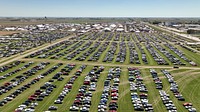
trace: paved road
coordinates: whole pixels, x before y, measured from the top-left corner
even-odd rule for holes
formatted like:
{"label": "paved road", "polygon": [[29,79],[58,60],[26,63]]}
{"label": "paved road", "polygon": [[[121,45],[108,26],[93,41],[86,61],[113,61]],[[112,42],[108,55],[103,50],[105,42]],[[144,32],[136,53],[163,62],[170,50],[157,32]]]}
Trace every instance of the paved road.
{"label": "paved road", "polygon": [[152,26],[153,26],[162,30],[164,30],[170,33],[172,33],[186,38],[197,41],[198,42],[200,42],[200,39],[197,37],[192,36],[187,34],[183,34],[172,31],[168,28],[166,27],[162,27],[154,25],[148,23],[144,23],[149,25]]}
{"label": "paved road", "polygon": [[197,37],[192,36],[188,34],[184,34],[172,31],[171,28],[161,26],[159,27],[165,30],[168,30],[170,32],[183,37],[194,40],[200,42],[200,39]]}

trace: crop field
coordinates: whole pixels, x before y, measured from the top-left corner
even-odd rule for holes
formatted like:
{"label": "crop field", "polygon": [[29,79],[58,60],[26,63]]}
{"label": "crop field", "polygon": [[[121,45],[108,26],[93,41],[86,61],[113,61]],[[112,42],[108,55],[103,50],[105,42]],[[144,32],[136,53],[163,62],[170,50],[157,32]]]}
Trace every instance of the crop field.
{"label": "crop field", "polygon": [[90,32],[80,36],[73,36],[66,40],[50,45],[43,49],[37,49],[28,55],[24,55],[24,57],[5,65],[0,66],[0,112],[33,112],[31,111],[40,112],[48,111],[67,112],[73,111],[84,112],[137,112],[141,111],[152,112],[181,112],[187,112],[194,107],[198,111],[200,111],[200,102],[199,97],[200,85],[200,63],[199,54],[183,47],[183,45],[176,43],[184,41],[191,42],[189,39],[183,39],[159,32],[149,33],[96,32]]}

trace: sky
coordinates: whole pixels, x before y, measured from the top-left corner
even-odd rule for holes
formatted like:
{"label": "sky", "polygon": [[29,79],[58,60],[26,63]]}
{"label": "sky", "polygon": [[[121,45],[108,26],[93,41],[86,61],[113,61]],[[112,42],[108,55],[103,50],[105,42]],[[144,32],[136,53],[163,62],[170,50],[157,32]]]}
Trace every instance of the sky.
{"label": "sky", "polygon": [[50,17],[200,17],[200,0],[0,0],[0,17],[43,17],[45,16]]}

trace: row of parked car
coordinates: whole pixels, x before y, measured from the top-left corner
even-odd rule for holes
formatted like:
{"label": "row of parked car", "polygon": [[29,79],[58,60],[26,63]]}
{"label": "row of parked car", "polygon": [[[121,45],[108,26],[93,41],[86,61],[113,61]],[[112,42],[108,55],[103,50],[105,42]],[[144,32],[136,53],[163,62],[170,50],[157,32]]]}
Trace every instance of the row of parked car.
{"label": "row of parked car", "polygon": [[160,45],[158,44],[154,44],[156,43],[153,44],[155,48],[156,48],[168,58],[170,62],[171,61],[174,65],[186,65],[186,64],[181,62],[179,59],[180,58],[178,58],[172,54]]}
{"label": "row of parked car", "polygon": [[186,61],[187,62],[188,62],[193,66],[197,66],[197,64],[191,60],[190,60],[185,56],[183,52],[171,45],[171,44],[168,43],[164,45],[167,47],[180,57],[182,59]]}
{"label": "row of parked car", "polygon": [[[176,98],[180,101],[185,101],[185,99],[181,93],[179,92],[178,88],[178,84],[175,82],[173,76],[170,74],[171,73],[166,70],[161,70],[164,75],[165,75],[168,80],[168,81],[170,84],[170,89],[173,93]],[[190,112],[196,112],[196,109],[194,107],[190,106],[189,107],[182,105]],[[187,104],[192,104],[187,102],[183,104],[189,103]]]}
{"label": "row of parked car", "polygon": [[[15,112],[35,112],[36,105],[37,107],[38,105],[38,101],[43,101],[43,99],[51,94],[54,88],[56,88],[56,85],[55,85],[48,81],[49,82],[45,82],[45,84],[39,87],[41,88],[36,90],[35,91],[32,95],[30,95],[26,101],[25,101],[15,109]],[[41,74],[36,77],[35,80],[37,80],[37,82],[41,80],[42,79],[53,72],[57,69],[62,65],[62,63],[58,63],[58,64],[54,66],[44,73]],[[36,82],[34,83],[33,84],[37,83]]]}
{"label": "row of parked car", "polygon": [[115,34],[115,36],[113,40],[116,41],[120,41],[120,33],[116,33],[118,34]]}
{"label": "row of parked car", "polygon": [[[82,71],[87,67],[84,65],[82,65],[70,79],[65,85],[63,88],[63,89],[57,98],[54,102],[54,104],[62,104],[65,97],[71,90],[73,85],[75,81],[78,77],[76,74],[77,72],[82,73]],[[63,69],[61,69],[61,72],[64,71],[70,72],[75,66],[75,64],[69,64]],[[56,110],[59,108],[56,106],[49,106],[48,110]]]}
{"label": "row of parked car", "polygon": [[[142,83],[143,80],[140,74],[140,73],[139,69],[130,67],[128,69],[129,80],[131,95],[131,101],[133,105],[134,109],[134,110],[138,111],[142,111],[153,112],[153,108],[152,104],[149,103],[148,99],[148,95],[147,93],[148,91],[145,85],[145,84]],[[139,89],[139,93],[138,91]]]}
{"label": "row of parked car", "polygon": [[[90,47],[93,43],[94,42],[90,41],[88,42],[82,47],[75,51],[79,53],[78,54],[85,51],[86,49]],[[84,59],[79,57],[77,58],[76,59],[76,60],[83,61]]]}
{"label": "row of parked car", "polygon": [[[110,67],[109,72],[105,81],[104,82],[104,87],[101,97],[100,102],[98,106],[98,112],[103,112],[107,111],[112,112],[117,112],[118,106],[117,102],[119,95],[119,88],[120,78],[119,80],[121,73],[121,68],[119,67],[114,67],[116,68],[111,68]],[[109,103],[109,99],[111,99],[111,100]]]}
{"label": "row of parked car", "polygon": [[[144,52],[144,48],[143,49],[139,42],[145,42],[145,39],[149,39],[143,36],[142,38],[141,35],[138,34],[136,34],[136,38],[135,38],[132,36],[133,41],[136,43],[136,47],[138,47],[138,49],[139,49],[142,55],[142,60],[145,64],[148,64],[147,56],[146,56],[146,53]],[[140,41],[138,42],[138,41]],[[137,39],[136,39],[137,38]]]}
{"label": "row of parked car", "polygon": [[173,103],[174,102],[170,99],[170,95],[168,94],[163,90],[162,89],[163,87],[162,82],[159,78],[157,73],[155,69],[150,69],[150,74],[151,72],[152,78],[153,78],[156,85],[156,88],[159,89],[160,89],[159,92],[161,99],[166,108],[167,108],[168,112],[177,112],[177,108],[176,107]]}
{"label": "row of parked car", "polygon": [[183,105],[185,108],[186,109],[190,112],[197,112],[196,108],[194,108],[192,103],[186,102],[187,103],[183,103]]}
{"label": "row of parked car", "polygon": [[178,88],[178,84],[174,81],[174,77],[166,70],[161,70],[162,72],[168,80],[168,81],[170,84],[170,89],[178,100],[183,101],[185,101],[185,99],[181,93],[179,92]]}
{"label": "row of parked car", "polygon": [[[71,90],[73,85],[75,81],[82,72],[86,67],[86,65],[82,65],[70,79],[65,85],[63,88],[63,89],[57,98],[54,102],[54,104],[62,104],[65,97]],[[69,64],[62,69],[61,70],[60,72],[64,72],[62,71],[68,72],[68,75],[72,69],[77,65],[73,64]],[[56,110],[59,108],[56,106],[53,105],[49,106],[48,110],[50,111],[52,110]],[[63,74],[61,75],[65,75],[67,74]]]}
{"label": "row of parked car", "polygon": [[100,47],[98,49],[88,60],[89,61],[98,61],[101,55],[107,48],[108,45],[109,47],[110,42],[106,42],[102,43]]}
{"label": "row of parked car", "polygon": [[118,44],[117,42],[111,42],[110,48],[109,48],[108,52],[107,52],[105,57],[104,58],[103,62],[112,62],[112,61],[114,58],[116,50],[117,50]]}
{"label": "row of parked car", "polygon": [[[170,44],[164,39],[168,39],[170,40],[174,39],[170,37],[162,34],[154,35],[156,34],[152,35],[148,34],[149,39],[148,37],[147,39],[147,35],[141,34],[137,34],[136,36],[140,43],[141,42],[145,42],[145,44],[149,44],[152,43],[153,46],[149,45],[147,46],[150,47],[152,47],[152,51],[154,46],[156,48],[160,51],[175,65],[186,65],[186,64],[180,61],[176,56],[172,55],[169,51],[166,50],[161,46],[158,44],[164,42],[166,43],[164,45],[170,49],[181,58],[189,63],[194,66],[196,66],[196,63],[195,62],[190,60],[184,56],[184,54],[179,50]],[[167,65],[169,64],[166,62],[160,62],[158,63],[158,61],[165,60],[163,59],[157,59],[157,62],[158,64],[162,64]],[[152,55],[151,51],[150,53],[153,57],[155,61],[154,55],[155,57],[155,54],[158,55],[160,55],[156,53],[156,52]],[[147,50],[151,50],[150,49],[150,48],[148,49],[146,45]],[[172,42],[174,42],[173,40]],[[159,57],[161,56],[157,56]]]}
{"label": "row of parked car", "polygon": [[47,53],[61,46],[61,49],[63,49],[68,46],[76,42],[74,41],[63,41],[61,42],[60,42],[56,44],[46,48],[42,50],[36,51],[38,52],[33,53],[28,56],[24,57],[27,58],[35,58],[33,57],[43,58],[50,57],[48,56],[55,54],[53,53]]}
{"label": "row of parked car", "polygon": [[148,64],[148,62],[146,54],[144,51],[144,50],[140,44],[138,43],[136,43],[136,45],[139,49],[142,55],[142,62],[143,60],[144,64]]}
{"label": "row of parked car", "polygon": [[0,67],[0,73],[4,72],[10,69],[19,65],[21,64],[19,63],[25,63],[21,61],[16,61],[7,65],[3,66]]}
{"label": "row of parked car", "polygon": [[[68,57],[69,55],[66,56],[66,54],[70,54],[74,52],[79,46],[82,46],[80,45],[85,43],[82,41],[73,41],[73,44],[69,45],[72,46],[68,48],[61,51],[60,53],[56,54],[56,57],[63,57],[64,55],[64,59],[72,60],[70,59],[72,58]],[[55,59],[59,59],[57,58],[55,58]],[[55,56],[51,56],[53,57]],[[52,57],[51,60],[52,59],[53,59]],[[63,52],[62,53],[62,51],[63,51]]]}
{"label": "row of parked car", "polygon": [[63,32],[56,30],[58,31],[47,31],[36,30],[32,31],[28,31],[19,33],[15,33],[9,36],[9,38],[6,38],[2,40],[5,41],[4,44],[1,45],[0,50],[0,57],[9,57],[18,53],[21,53],[27,50],[30,50],[32,48],[36,48],[34,47],[40,46],[46,43],[50,43],[55,40],[68,36],[70,34],[66,34],[68,33],[61,31]]}
{"label": "row of parked car", "polygon": [[[180,101],[185,101],[184,97],[183,96],[178,90],[178,86],[176,82],[174,80],[173,76],[166,70],[161,70],[164,75],[165,75],[168,80],[168,81],[170,84],[170,89],[173,93],[176,98]],[[163,102],[163,103],[169,112],[177,112],[177,108],[176,107],[173,103],[174,102],[170,99],[170,95],[168,94],[163,90],[159,90],[159,93],[161,98]],[[162,82],[159,78],[156,71],[154,70],[156,69],[150,69],[150,72],[153,78],[156,85],[157,90],[158,89],[162,89],[163,85],[162,86]],[[192,108],[192,103],[191,103],[185,102],[187,103],[183,103],[183,106],[190,112],[196,112],[196,110],[193,106]],[[161,88],[158,88],[159,87]]]}
{"label": "row of parked car", "polygon": [[28,62],[28,63],[19,68],[17,68],[17,69],[5,74],[1,76],[0,75],[0,80],[6,79],[7,78],[25,69],[31,66],[34,62]]}
{"label": "row of parked car", "polygon": [[135,48],[135,44],[132,42],[128,42],[128,46],[130,54],[129,57],[131,65],[132,64],[137,63],[135,64],[140,64],[138,53]]}
{"label": "row of parked car", "polygon": [[[194,49],[193,50],[194,46],[192,46],[185,44],[179,44],[181,47],[185,49],[194,53],[198,52]],[[196,46],[198,46],[197,44]]]}
{"label": "row of parked car", "polygon": [[154,82],[156,85],[156,89],[162,89],[163,87],[163,86],[162,82],[158,76],[157,71],[156,73],[155,69],[150,69],[150,72],[154,81]]}
{"label": "row of parked car", "polygon": [[[137,38],[137,42],[134,38],[133,40],[136,42],[143,43],[141,42],[146,42],[145,38],[146,39],[149,39],[143,36],[143,35],[139,33],[135,33],[135,37]],[[133,38],[133,37],[132,36],[132,38]]]}
{"label": "row of parked car", "polygon": [[[56,88],[56,85],[55,85],[50,82],[45,82],[45,84],[44,85],[40,87],[41,88],[37,90],[30,96],[29,96],[27,100],[20,105],[19,104],[18,108],[15,109],[15,112],[35,112],[35,107],[38,106],[38,101],[43,101],[44,98],[48,96],[53,92],[54,88]],[[37,104],[35,105],[32,104]]]}
{"label": "row of parked car", "polygon": [[114,35],[114,33],[110,33],[110,34],[106,39],[106,41],[111,41]]}
{"label": "row of parked car", "polygon": [[147,61],[145,55],[146,55],[143,50],[141,46],[137,41],[135,37],[134,39],[134,36],[130,36],[133,38],[126,38],[129,40],[133,39],[132,40],[134,41],[129,41],[128,44],[130,54],[129,59],[130,57],[130,63],[134,63],[138,64],[142,63],[139,61],[138,51],[137,53],[136,48],[140,48],[138,49],[140,50],[142,54],[142,58],[146,63]]}
{"label": "row of parked car", "polygon": [[[79,41],[79,42],[75,44],[66,51],[69,51],[67,52],[71,54],[69,54],[65,57],[64,58],[64,59],[71,60],[77,55],[82,51],[80,50],[86,50],[82,48],[80,48],[77,50],[75,50],[86,42],[84,41]],[[86,45],[87,45],[87,44],[86,43]]]}
{"label": "row of parked car", "polygon": [[119,51],[116,58],[116,62],[120,62],[121,63],[125,62],[126,58],[126,52],[127,54],[126,49],[126,43],[124,42],[120,42],[119,45]]}
{"label": "row of parked car", "polygon": [[96,91],[97,84],[96,84],[100,76],[100,74],[104,69],[104,67],[103,66],[97,67],[99,66],[94,66],[92,70],[90,70],[88,74],[85,77],[83,84],[79,89],[73,104],[71,105],[70,110],[71,111],[79,111],[80,109],[80,112],[89,112],[91,104],[92,104],[91,99],[92,101],[92,92],[95,91]]}
{"label": "row of parked car", "polygon": [[[142,61],[146,64],[148,64],[147,58],[143,48],[142,47],[139,42],[145,42],[146,46],[146,48],[147,48],[153,57],[156,62],[161,65],[168,65],[168,64],[161,55],[152,48],[156,47],[158,49],[167,56],[167,57],[172,63],[180,65],[185,65],[185,63],[183,63],[177,58],[168,51],[164,49],[156,43],[161,43],[161,39],[163,41],[163,38],[167,36],[160,36],[160,37],[155,34],[148,34],[146,34],[140,33],[135,35],[137,36],[131,35],[133,41],[136,42],[136,48],[137,46],[142,54]],[[30,57],[35,57],[34,55],[38,56],[40,58],[47,58],[50,56],[51,59],[57,59],[63,56],[65,56],[65,54],[69,54],[65,59],[71,60],[72,59],[78,54],[80,53],[79,49],[84,49],[80,47],[77,51],[76,49],[81,46],[84,42],[82,43],[80,39],[76,39],[75,41],[66,41],[65,45],[59,45],[59,44],[52,46],[47,49],[39,51],[30,55]],[[103,62],[112,61],[114,58],[115,52],[117,48],[118,44],[117,41],[123,40],[124,41],[126,36],[127,40],[130,40],[130,35],[126,34],[122,34],[118,33],[114,35],[115,34],[111,32],[109,36],[108,33],[99,32],[95,32],[97,33],[91,33],[84,38],[82,39],[87,40],[91,40],[110,41],[113,39],[115,42],[114,48],[111,47],[109,51],[103,61]],[[185,60],[189,63],[194,66],[196,66],[195,62],[186,58],[182,52],[179,52],[179,50],[173,46],[168,43],[164,45],[169,48],[173,51],[180,57]],[[107,47],[109,43],[108,41],[108,44],[105,44],[105,46],[101,46],[95,54],[88,59],[88,61],[96,61],[99,59],[102,50],[106,49],[106,45]],[[125,60],[124,56],[127,53],[123,53],[127,50],[122,46],[124,45],[119,45],[120,51],[118,54],[117,58],[115,61],[119,62],[123,62]],[[133,53],[131,51],[130,59],[131,57],[130,63],[135,63],[140,64],[140,60],[134,59],[135,58],[137,58],[137,54],[134,50]],[[89,51],[86,54],[76,59],[81,61],[85,60]],[[67,47],[75,43],[79,43],[66,50],[66,52],[60,52],[62,51]],[[132,56],[134,52],[136,56],[133,58]],[[147,44],[153,43],[155,42],[155,44],[149,45]],[[73,50],[74,52],[70,54],[68,53],[72,52]],[[164,40],[166,43],[167,41],[164,38]],[[120,42],[120,44],[124,43],[124,42]],[[122,37],[120,40],[120,36]],[[162,35],[164,34],[159,34]],[[60,46],[62,47],[57,47]],[[151,47],[149,48],[148,48],[147,47]],[[92,49],[95,50],[97,49]]]}
{"label": "row of parked car", "polygon": [[11,90],[15,87],[19,85],[31,76],[34,75],[39,71],[45,68],[49,63],[45,62],[43,62],[37,65],[25,72],[21,75],[19,75],[12,79],[8,82],[5,82],[3,86],[0,87],[0,95],[4,94],[5,93],[6,93]]}
{"label": "row of parked car", "polygon": [[[164,49],[160,47],[162,46],[158,46],[158,43],[166,42],[163,44],[172,51],[181,58],[192,65],[193,66],[197,66],[197,65],[194,61],[190,60],[185,56],[183,52],[178,49],[171,44],[168,41],[172,42],[174,42],[176,44],[178,42],[186,43],[184,42],[187,41],[183,39],[179,39],[174,37],[173,38],[170,36],[166,34],[158,33],[158,35],[157,36],[153,35],[149,35],[149,37],[153,40],[155,41],[152,41],[153,43],[156,42],[156,46],[154,47],[158,47],[160,48],[159,50],[163,53],[164,53],[167,58],[173,63],[176,65],[186,65],[186,64],[182,62],[177,58],[167,51]],[[192,51],[192,52],[194,51],[190,49],[181,44],[180,46],[187,49],[188,50]],[[166,40],[167,40],[168,40],[167,42]]]}
{"label": "row of parked car", "polygon": [[159,93],[163,103],[167,109],[168,111],[169,112],[177,112],[177,109],[173,102],[170,98],[170,95],[168,94],[163,90],[159,90]]}
{"label": "row of parked car", "polygon": [[[51,55],[57,54],[61,51],[64,50],[69,46],[75,43],[74,41],[65,41],[65,43],[63,42],[61,42],[50,47],[52,49],[47,49],[47,51],[49,51],[44,54],[38,56],[38,58],[47,58],[51,56],[51,60],[54,56]],[[55,57],[55,58],[59,58],[57,57],[59,56]]]}
{"label": "row of parked car", "polygon": [[146,48],[150,53],[155,61],[156,61],[158,65],[169,65],[169,63],[167,63],[164,59],[154,48],[151,44],[152,43],[144,43],[146,44]]}
{"label": "row of parked car", "polygon": [[[121,40],[122,42],[125,42],[128,36],[129,38],[130,39],[130,34],[126,34],[126,33],[121,33]],[[127,40],[128,41],[128,40]],[[130,41],[130,40],[129,41]]]}
{"label": "row of parked car", "polygon": [[75,81],[78,77],[79,76],[73,75],[70,79],[65,85],[63,88],[63,89],[57,98],[54,102],[54,104],[62,104],[65,97],[71,90]]}
{"label": "row of parked car", "polygon": [[[46,76],[48,75],[55,70],[61,65],[59,64],[57,64],[57,65],[53,67],[44,73],[43,73],[39,75],[38,75],[28,83],[17,89],[12,93],[5,98],[4,101],[1,101],[1,106],[3,106],[9,101],[10,101],[16,97],[20,94],[22,93],[27,89],[31,87],[31,85],[34,85],[35,84]],[[21,112],[20,110],[19,112]]]}
{"label": "row of parked car", "polygon": [[[17,75],[17,77],[12,79],[8,82],[6,82],[1,86],[0,87],[0,94],[1,96],[4,92],[5,93],[10,90],[14,87],[15,87],[20,84],[20,83],[24,81],[24,78],[18,77]],[[2,76],[1,75],[1,79],[5,79],[10,76],[17,73],[18,72],[26,68],[27,68],[32,64],[34,63],[32,62],[30,62],[26,64],[22,67],[18,69],[8,73]]]}
{"label": "row of parked car", "polygon": [[95,40],[101,36],[103,32],[93,32],[95,33],[91,33],[84,38],[82,39],[85,40]]}
{"label": "row of parked car", "polygon": [[[100,46],[101,42],[95,42],[93,46],[91,47],[79,57],[75,60],[83,61],[84,60],[91,54]],[[88,48],[88,47],[87,46],[87,48]]]}
{"label": "row of parked car", "polygon": [[[59,53],[57,53],[51,56],[50,59],[58,59],[64,56],[70,52],[69,50],[66,50],[68,47],[76,43],[76,41],[68,41],[68,42],[64,44],[66,45],[64,45],[59,48],[58,47],[59,51],[58,49]],[[63,51],[63,52],[62,53],[62,51]]]}
{"label": "row of parked car", "polygon": [[145,34],[148,35],[149,38],[153,41],[157,43],[162,43],[163,42],[163,38],[162,40],[161,37],[158,36],[157,33],[151,33],[153,34],[148,33],[150,34]]}
{"label": "row of parked car", "polygon": [[[160,33],[157,33],[157,36],[161,38],[160,39],[164,42],[166,42],[166,40],[170,41],[171,42],[177,42],[177,39],[170,36],[166,34],[162,33],[158,32]],[[181,40],[178,40],[178,42],[181,42]]]}
{"label": "row of parked car", "polygon": [[104,41],[108,36],[108,33],[103,32],[105,33],[96,40],[100,41]]}

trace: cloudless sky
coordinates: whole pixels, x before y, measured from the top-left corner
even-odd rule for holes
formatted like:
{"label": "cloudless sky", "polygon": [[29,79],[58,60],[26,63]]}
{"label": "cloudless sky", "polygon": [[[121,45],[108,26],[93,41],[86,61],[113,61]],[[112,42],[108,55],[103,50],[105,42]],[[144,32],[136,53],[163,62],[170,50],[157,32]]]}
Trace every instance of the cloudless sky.
{"label": "cloudless sky", "polygon": [[45,16],[50,17],[200,17],[200,0],[0,0],[0,17],[43,17]]}

